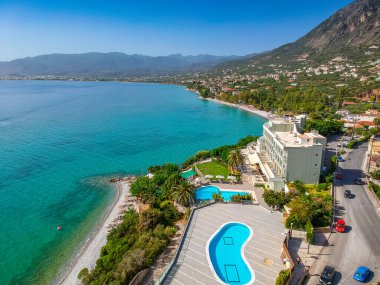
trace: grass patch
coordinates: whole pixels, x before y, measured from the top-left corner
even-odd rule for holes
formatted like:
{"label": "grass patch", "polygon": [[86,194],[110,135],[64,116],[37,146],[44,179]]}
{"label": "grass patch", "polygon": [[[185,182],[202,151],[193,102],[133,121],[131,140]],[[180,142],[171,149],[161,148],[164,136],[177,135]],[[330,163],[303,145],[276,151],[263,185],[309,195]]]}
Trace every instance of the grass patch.
{"label": "grass patch", "polygon": [[378,198],[379,200],[380,198],[380,186],[377,185],[371,182],[369,184],[369,188],[372,189]]}
{"label": "grass patch", "polygon": [[201,171],[203,175],[211,175],[215,176],[218,175],[222,175],[225,177],[227,177],[229,173],[228,170],[227,166],[226,166],[219,162],[215,161],[210,161],[212,162],[208,162],[197,165],[198,169]]}

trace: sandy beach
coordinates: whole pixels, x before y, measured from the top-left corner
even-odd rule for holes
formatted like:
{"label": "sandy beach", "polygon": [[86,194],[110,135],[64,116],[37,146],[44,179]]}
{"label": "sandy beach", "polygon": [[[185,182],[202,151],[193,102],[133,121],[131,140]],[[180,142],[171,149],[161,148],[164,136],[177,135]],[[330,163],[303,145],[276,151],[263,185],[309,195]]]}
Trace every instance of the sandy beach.
{"label": "sandy beach", "polygon": [[262,110],[256,109],[255,107],[248,105],[240,105],[232,103],[222,101],[217,99],[207,98],[202,98],[200,99],[212,101],[217,103],[240,109],[247,111],[265,118],[268,119],[269,119],[270,115],[270,113]]}
{"label": "sandy beach", "polygon": [[124,204],[125,195],[129,193],[129,183],[122,181],[115,183],[117,189],[117,193],[113,203],[103,223],[99,225],[98,230],[94,232],[93,236],[88,239],[82,249],[78,252],[77,256],[73,259],[72,263],[65,274],[62,278],[57,284],[67,285],[80,284],[78,277],[77,279],[78,274],[82,269],[86,267],[90,269],[94,268],[96,262],[100,255],[101,248],[106,244],[107,240],[107,234],[109,230],[108,225],[112,224],[112,221],[120,215],[119,213],[120,209],[118,208]]}

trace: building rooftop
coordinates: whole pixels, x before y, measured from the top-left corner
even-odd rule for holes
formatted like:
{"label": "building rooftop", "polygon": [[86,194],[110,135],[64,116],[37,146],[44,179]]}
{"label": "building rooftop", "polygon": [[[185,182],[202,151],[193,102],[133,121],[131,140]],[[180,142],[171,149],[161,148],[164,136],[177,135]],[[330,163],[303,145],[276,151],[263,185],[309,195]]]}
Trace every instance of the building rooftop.
{"label": "building rooftop", "polygon": [[277,139],[286,147],[307,147],[312,146],[316,144],[320,144],[314,141],[314,138],[323,138],[323,136],[322,136],[317,133],[306,133],[302,134],[287,132],[276,132],[274,133]]}

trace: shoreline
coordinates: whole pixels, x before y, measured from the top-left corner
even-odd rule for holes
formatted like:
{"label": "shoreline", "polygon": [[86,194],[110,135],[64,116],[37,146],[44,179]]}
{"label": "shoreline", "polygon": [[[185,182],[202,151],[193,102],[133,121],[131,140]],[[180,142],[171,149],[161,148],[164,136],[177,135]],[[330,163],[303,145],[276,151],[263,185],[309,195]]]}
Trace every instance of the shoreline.
{"label": "shoreline", "polygon": [[65,285],[81,284],[79,279],[77,277],[79,273],[82,269],[87,267],[90,270],[95,267],[97,259],[99,258],[102,247],[107,243],[107,237],[109,230],[108,225],[112,224],[112,220],[116,219],[119,215],[119,207],[123,204],[125,195],[129,192],[129,183],[122,181],[115,183],[116,193],[112,203],[104,217],[94,231],[90,234],[82,247],[69,263],[68,267],[64,271],[56,284]]}
{"label": "shoreline", "polygon": [[263,118],[268,119],[270,118],[271,114],[268,112],[254,108],[253,106],[247,105],[240,105],[233,103],[225,102],[217,99],[209,98],[203,98],[199,96],[200,99],[202,100],[206,100],[221,104],[229,106],[235,108],[243,110],[257,115]]}

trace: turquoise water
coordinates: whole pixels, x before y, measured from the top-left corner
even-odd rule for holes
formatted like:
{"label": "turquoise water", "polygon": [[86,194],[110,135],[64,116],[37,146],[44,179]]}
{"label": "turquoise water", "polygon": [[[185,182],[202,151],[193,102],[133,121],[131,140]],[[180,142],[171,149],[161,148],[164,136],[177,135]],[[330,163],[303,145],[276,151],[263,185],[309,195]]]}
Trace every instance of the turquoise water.
{"label": "turquoise water", "polygon": [[186,179],[190,177],[195,175],[196,174],[194,170],[192,169],[190,169],[190,170],[182,172],[181,174],[181,178],[182,177]]}
{"label": "turquoise water", "polygon": [[223,226],[212,238],[208,246],[209,262],[218,278],[226,284],[253,284],[255,278],[252,270],[247,262],[242,255],[242,249],[245,243],[250,239],[251,231],[247,226],[241,223],[228,223]]}
{"label": "turquoise water", "polygon": [[219,187],[213,186],[204,186],[206,187],[198,188],[196,191],[196,199],[199,200],[213,200],[213,196],[211,196],[215,193],[219,193],[223,197],[225,201],[229,201],[231,200],[231,196],[239,194],[242,195],[246,194],[248,192],[241,192],[224,190],[220,190]]}
{"label": "turquoise water", "polygon": [[[23,81],[0,81],[0,196],[0,284],[45,284],[55,278],[59,269],[73,254],[78,246],[101,218],[102,213],[114,196],[114,191],[106,183],[106,177],[113,174],[143,174],[148,166],[168,162],[180,163],[196,151],[234,142],[239,138],[250,134],[261,135],[263,119],[240,110],[197,99],[196,95],[179,86],[153,84],[98,82]],[[55,230],[58,225],[62,225],[63,231]]]}

